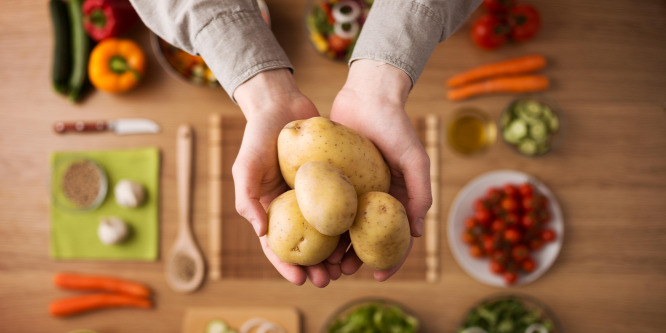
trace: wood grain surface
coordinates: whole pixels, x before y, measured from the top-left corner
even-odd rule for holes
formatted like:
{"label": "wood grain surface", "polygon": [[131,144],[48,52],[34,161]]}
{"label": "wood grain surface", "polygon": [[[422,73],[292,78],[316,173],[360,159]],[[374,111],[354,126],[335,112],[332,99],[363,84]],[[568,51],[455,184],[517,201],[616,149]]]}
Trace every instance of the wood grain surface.
{"label": "wood grain surface", "polygon": [[[207,283],[192,296],[173,293],[164,279],[164,256],[177,231],[175,137],[178,125],[189,122],[201,139],[206,135],[209,113],[240,117],[240,111],[222,90],[196,87],[174,79],[159,67],[150,47],[148,30],[140,26],[129,35],[144,46],[148,57],[147,75],[141,85],[127,94],[115,95],[96,92],[76,106],[54,94],[50,85],[52,31],[45,1],[4,0],[0,2],[0,115],[0,323],[16,332],[66,332],[80,327],[104,332],[180,332],[186,307],[234,306],[290,306],[301,311],[304,333],[316,332],[337,308],[360,297],[387,297],[405,304],[421,317],[426,332],[453,332],[467,308],[486,296],[507,290],[484,286],[465,274],[454,261],[446,241],[445,220],[440,220],[440,277],[434,284],[398,275],[383,284],[364,278],[344,277],[321,290],[309,284],[298,287],[276,277],[236,278]],[[443,141],[440,157],[440,216],[445,217],[456,193],[466,182],[484,172],[499,169],[517,169],[537,176],[555,192],[563,208],[567,233],[559,259],[541,279],[527,286],[508,290],[534,296],[552,308],[566,332],[662,332],[666,324],[666,114],[666,5],[665,1],[589,0],[531,1],[543,15],[543,30],[535,40],[489,53],[478,49],[469,41],[469,22],[447,41],[438,45],[405,106],[411,118],[436,112],[444,126],[459,107],[475,105],[495,120],[513,97],[509,95],[483,97],[453,104],[445,99],[444,80],[453,74],[477,65],[531,53],[543,53],[550,63],[543,72],[554,82],[547,94],[558,103],[565,118],[565,137],[560,147],[550,155],[539,159],[520,158],[499,141],[484,154],[471,158],[456,155]],[[157,146],[162,152],[161,189],[161,259],[155,263],[72,261],[55,262],[49,258],[49,152],[60,150],[127,148]],[[47,316],[48,302],[70,294],[53,288],[51,278],[58,271],[107,274],[147,283],[155,292],[155,310],[108,310],[63,320]],[[318,56],[305,38],[302,17],[306,0],[268,0],[275,34],[291,59],[299,86],[325,116],[329,113],[334,97],[346,78],[347,66]],[[164,130],[158,135],[116,136],[112,133],[57,135],[51,131],[55,121],[112,119],[122,117],[144,117],[158,121]],[[202,139],[196,149],[193,211],[194,231],[201,248],[209,249],[208,140]],[[242,220],[233,228],[224,221],[223,242],[234,234],[252,234],[251,226]],[[244,261],[246,267],[267,264],[263,258]],[[233,160],[224,160],[223,174],[228,178]],[[222,259],[242,261],[242,252]],[[233,190],[225,185],[223,197]]]}

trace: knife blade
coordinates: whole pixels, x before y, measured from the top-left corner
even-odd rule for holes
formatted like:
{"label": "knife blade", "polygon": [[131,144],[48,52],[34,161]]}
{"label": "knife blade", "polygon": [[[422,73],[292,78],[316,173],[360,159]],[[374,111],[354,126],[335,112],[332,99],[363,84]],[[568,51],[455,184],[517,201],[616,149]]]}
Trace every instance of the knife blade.
{"label": "knife blade", "polygon": [[104,121],[94,121],[58,122],[54,124],[54,131],[59,134],[63,134],[71,132],[85,133],[92,132],[112,131],[119,135],[157,133],[160,131],[160,126],[152,120],[137,118],[126,118],[124,119],[120,119]]}

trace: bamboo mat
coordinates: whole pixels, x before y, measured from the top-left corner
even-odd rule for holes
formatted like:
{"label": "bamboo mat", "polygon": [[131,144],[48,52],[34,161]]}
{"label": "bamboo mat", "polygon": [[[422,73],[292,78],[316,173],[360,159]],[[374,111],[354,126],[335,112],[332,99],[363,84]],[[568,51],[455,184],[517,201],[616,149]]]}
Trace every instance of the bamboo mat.
{"label": "bamboo mat", "polygon": [[[245,119],[238,117],[223,117],[222,122],[222,210],[221,279],[280,279],[280,276],[263,254],[258,239],[254,233],[251,225],[236,212],[235,207],[234,184],[231,171],[233,163],[238,153],[242,139],[245,125]],[[412,250],[402,268],[390,279],[395,280],[426,280],[426,258],[425,237],[415,238]],[[364,265],[355,275],[342,277],[344,279],[373,279],[372,270]],[[413,125],[422,142],[425,140],[425,122],[423,118],[413,120]]]}

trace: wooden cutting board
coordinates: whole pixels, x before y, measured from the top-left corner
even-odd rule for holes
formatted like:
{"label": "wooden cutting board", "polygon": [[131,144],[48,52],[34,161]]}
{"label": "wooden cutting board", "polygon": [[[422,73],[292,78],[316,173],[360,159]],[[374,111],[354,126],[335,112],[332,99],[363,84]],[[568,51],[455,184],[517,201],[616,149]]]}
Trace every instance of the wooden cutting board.
{"label": "wooden cutting board", "polygon": [[185,314],[185,318],[183,326],[183,333],[205,333],[206,326],[212,320],[218,319],[227,323],[232,329],[239,330],[244,323],[250,319],[255,318],[262,318],[280,325],[284,328],[287,333],[300,333],[300,314],[296,308],[288,307],[272,307],[249,306],[245,307],[206,307],[188,308]]}

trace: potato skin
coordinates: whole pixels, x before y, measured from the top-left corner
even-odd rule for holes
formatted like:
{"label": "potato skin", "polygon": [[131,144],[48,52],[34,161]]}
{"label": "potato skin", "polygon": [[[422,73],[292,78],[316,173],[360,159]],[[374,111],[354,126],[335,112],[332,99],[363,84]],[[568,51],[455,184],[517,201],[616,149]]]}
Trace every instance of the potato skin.
{"label": "potato skin", "polygon": [[298,170],[295,177],[295,190],[297,202],[303,216],[316,230],[325,235],[336,236],[346,232],[354,221],[357,209],[357,196],[354,188],[346,175],[336,167],[324,161],[311,161],[302,165]]}
{"label": "potato skin", "polygon": [[339,236],[327,236],[320,233],[306,221],[301,213],[296,200],[295,191],[290,190],[277,197],[270,205],[268,211],[268,230],[266,235],[269,247],[284,262],[306,266],[317,264],[328,258],[335,249],[339,240]]}
{"label": "potato skin", "polygon": [[346,175],[354,186],[357,195],[373,191],[388,192],[391,178],[390,171],[380,152],[372,142],[350,128],[322,117],[315,117],[305,120],[297,120],[287,124],[282,130],[278,138],[278,156],[280,168],[285,181],[290,187],[294,188],[295,175],[299,167],[308,161],[326,161],[338,168]]}
{"label": "potato skin", "polygon": [[379,192],[369,192],[359,197],[357,214],[354,222],[349,231],[352,244],[357,255],[363,262],[376,270],[385,270],[393,267],[400,263],[410,245],[411,239],[410,229],[407,216],[403,205],[396,199],[387,193]]}

